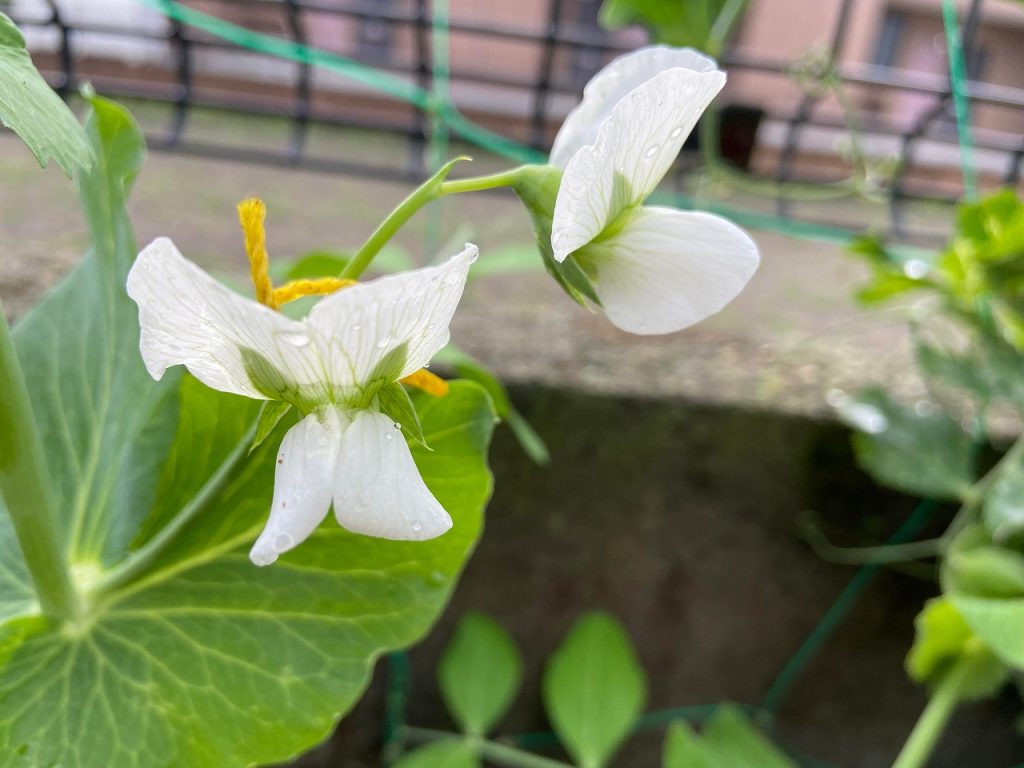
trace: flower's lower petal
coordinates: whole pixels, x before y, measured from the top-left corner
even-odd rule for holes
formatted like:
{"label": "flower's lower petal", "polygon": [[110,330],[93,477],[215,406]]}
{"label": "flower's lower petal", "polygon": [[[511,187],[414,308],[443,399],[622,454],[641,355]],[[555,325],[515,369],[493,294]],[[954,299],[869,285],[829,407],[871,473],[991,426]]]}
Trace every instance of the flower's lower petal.
{"label": "flower's lower petal", "polygon": [[681,330],[717,312],[737,296],[756,271],[759,261],[757,246],[741,228],[719,216],[652,206],[640,208],[623,230],[610,240],[589,246],[578,254],[583,266],[591,275],[604,310],[613,324],[626,331],[638,334],[663,334]]}
{"label": "flower's lower petal", "polygon": [[476,259],[478,248],[468,243],[463,251],[439,265],[391,275],[344,289],[324,299],[312,309],[306,323],[315,333],[321,356],[336,388],[362,387],[375,378],[394,381],[424,367],[449,340],[449,325],[464,289],[470,265]]}
{"label": "flower's lower petal", "polygon": [[288,431],[278,451],[273,499],[269,519],[263,531],[250,551],[250,558],[255,565],[263,566],[274,562],[280,554],[292,549],[308,537],[326,516],[332,500],[339,447],[344,427],[337,412],[330,408],[320,419],[315,415],[308,415]]}
{"label": "flower's lower petal", "polygon": [[345,432],[341,447],[334,499],[334,511],[340,525],[353,532],[392,540],[424,540],[434,538],[446,532],[452,525],[451,518],[425,485],[401,431],[388,416],[370,411],[359,411]]}
{"label": "flower's lower petal", "polygon": [[[267,390],[282,386],[303,389],[323,379],[316,353],[303,324],[233,292],[183,256],[168,238],[158,238],[140,253],[128,276],[127,289],[129,295],[138,305],[141,330],[140,349],[148,371],[158,380],[169,366],[184,364],[193,375],[214,389],[256,398],[284,399]],[[253,366],[259,369],[254,382]]]}

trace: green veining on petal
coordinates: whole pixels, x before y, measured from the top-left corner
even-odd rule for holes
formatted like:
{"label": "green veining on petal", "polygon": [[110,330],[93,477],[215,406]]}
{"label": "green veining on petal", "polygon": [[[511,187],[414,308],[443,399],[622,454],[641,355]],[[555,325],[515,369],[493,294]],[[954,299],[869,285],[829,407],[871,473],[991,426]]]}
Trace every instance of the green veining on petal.
{"label": "green veining on petal", "polygon": [[265,357],[257,351],[247,348],[241,348],[241,353],[243,365],[253,387],[268,399],[292,404],[303,413],[311,412],[326,401],[325,393],[318,397],[307,387],[305,388],[290,380]]}

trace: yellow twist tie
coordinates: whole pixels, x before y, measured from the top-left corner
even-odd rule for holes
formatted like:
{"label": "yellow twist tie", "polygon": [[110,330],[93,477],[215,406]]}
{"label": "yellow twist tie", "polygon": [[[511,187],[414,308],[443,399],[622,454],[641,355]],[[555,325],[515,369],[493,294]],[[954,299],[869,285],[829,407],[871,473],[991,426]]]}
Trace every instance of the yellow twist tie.
{"label": "yellow twist tie", "polygon": [[447,394],[449,390],[449,383],[425,369],[421,369],[399,380],[403,383],[421,390],[435,397],[441,397]]}
{"label": "yellow twist tie", "polygon": [[356,280],[331,277],[295,280],[273,290],[273,300],[276,306],[280,306],[304,297],[332,294],[336,291],[357,284]]}
{"label": "yellow twist tie", "polygon": [[237,208],[245,242],[245,247],[250,263],[252,280],[255,288],[257,301],[271,308],[276,308],[273,284],[269,275],[269,258],[266,246],[266,236],[265,227],[266,207],[262,200],[255,198],[249,198],[238,204]]}

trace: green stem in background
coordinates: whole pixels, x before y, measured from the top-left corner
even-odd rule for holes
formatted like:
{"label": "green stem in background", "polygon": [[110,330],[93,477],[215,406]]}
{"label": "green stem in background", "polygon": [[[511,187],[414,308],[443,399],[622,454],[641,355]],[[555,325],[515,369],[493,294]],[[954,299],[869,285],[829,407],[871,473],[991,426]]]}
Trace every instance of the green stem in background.
{"label": "green stem in background", "polygon": [[58,619],[75,620],[81,616],[83,606],[72,582],[65,554],[59,542],[56,524],[56,505],[52,494],[40,438],[33,420],[31,405],[19,362],[17,358],[3,310],[0,305],[0,489],[43,612]]}
{"label": "green stem in background", "polygon": [[973,153],[973,145],[970,122],[970,104],[966,88],[967,76],[963,53],[962,40],[954,0],[942,0],[942,10],[949,65],[950,82],[958,131],[965,199],[972,200],[977,197],[977,179]]}
{"label": "green stem in background", "polygon": [[427,743],[449,739],[464,739],[474,747],[479,755],[491,763],[509,768],[574,768],[571,764],[551,759],[496,742],[474,737],[462,736],[444,731],[406,726],[404,730],[405,739],[414,743]]}
{"label": "green stem in background", "polygon": [[396,207],[377,228],[341,273],[340,277],[346,279],[356,279],[363,273],[383,247],[412,216],[428,203],[446,195],[511,186],[518,178],[521,170],[530,166],[522,166],[497,174],[448,182],[444,180],[455,164],[470,158],[463,156],[449,161],[436,174],[426,181]]}
{"label": "green stem in background", "polygon": [[748,0],[729,0],[715,19],[710,29],[706,52],[713,57],[718,58],[721,54],[727,39],[745,10]]}
{"label": "green stem in background", "polygon": [[895,762],[892,768],[923,768],[938,742],[950,718],[961,698],[964,687],[973,677],[978,657],[970,654],[964,656],[953,666],[935,689]]}

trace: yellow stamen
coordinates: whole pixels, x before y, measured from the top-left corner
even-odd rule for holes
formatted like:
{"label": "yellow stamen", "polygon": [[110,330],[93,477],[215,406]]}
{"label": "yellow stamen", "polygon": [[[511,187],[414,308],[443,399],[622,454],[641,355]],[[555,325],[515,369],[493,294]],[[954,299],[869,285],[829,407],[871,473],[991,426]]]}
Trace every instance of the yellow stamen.
{"label": "yellow stamen", "polygon": [[449,390],[449,383],[424,368],[417,371],[401,379],[402,384],[403,383],[422,390],[435,397],[441,397],[447,394]]}
{"label": "yellow stamen", "polygon": [[307,296],[315,296],[331,294],[336,291],[357,284],[355,280],[332,277],[325,277],[321,278],[294,280],[273,290],[273,300],[277,307]]}
{"label": "yellow stamen", "polygon": [[269,258],[266,247],[266,236],[265,227],[266,207],[262,200],[255,198],[250,198],[239,203],[237,207],[241,226],[244,236],[246,250],[250,263],[252,280],[255,287],[257,300],[268,307],[276,308],[273,284],[269,275]]}

